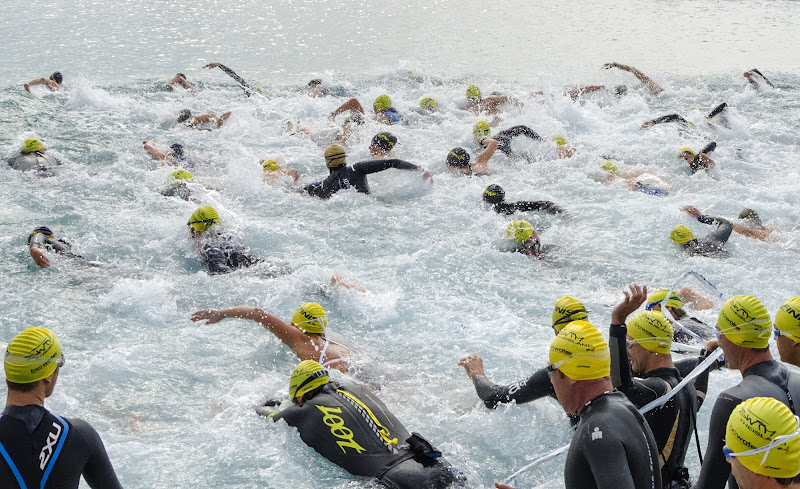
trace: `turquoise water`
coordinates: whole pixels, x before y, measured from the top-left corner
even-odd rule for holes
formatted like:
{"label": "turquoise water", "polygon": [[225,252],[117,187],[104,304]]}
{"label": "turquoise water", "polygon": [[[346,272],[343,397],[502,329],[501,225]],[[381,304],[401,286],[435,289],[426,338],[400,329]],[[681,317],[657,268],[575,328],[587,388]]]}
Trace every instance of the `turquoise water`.
{"label": "turquoise water", "polygon": [[[445,2],[399,5],[389,13],[369,4],[287,2],[271,4],[89,3],[67,6],[34,1],[37,23],[22,26],[23,3],[13,1],[3,8],[0,89],[0,156],[14,153],[24,139],[37,136],[68,163],[50,180],[0,167],[0,267],[4,284],[0,335],[5,341],[25,326],[46,326],[59,334],[68,359],[49,407],[59,413],[89,420],[100,432],[125,487],[362,487],[364,483],[315,455],[288,426],[271,424],[255,416],[251,407],[268,398],[284,397],[295,357],[259,326],[235,320],[205,327],[187,320],[199,308],[256,305],[288,319],[300,302],[317,301],[329,310],[329,336],[355,348],[363,374],[381,386],[379,395],[409,428],[424,434],[479,487],[487,487],[538,456],[569,441],[571,432],[555,400],[484,410],[457,360],[471,352],[483,355],[490,379],[504,383],[523,379],[546,362],[552,304],[567,293],[586,302],[594,323],[603,329],[626,283],[668,286],[690,269],[705,275],[727,296],[748,292],[761,298],[773,314],[784,300],[797,295],[798,241],[798,66],[785,41],[796,2],[643,3],[636,12],[598,3],[532,8],[522,3],[455,5]],[[343,192],[326,203],[300,194],[287,183],[263,184],[258,160],[272,157],[298,169],[307,182],[324,176],[323,143],[282,134],[283,120],[299,117],[301,125],[320,131],[333,128],[325,118],[344,98],[308,99],[300,88],[317,75],[338,92],[368,102],[388,92],[400,113],[410,113],[422,96],[433,96],[442,108],[441,121],[390,129],[400,139],[395,155],[433,170],[435,185],[424,184],[417,174],[391,171],[370,177],[372,196]],[[443,159],[452,146],[462,145],[475,155],[470,129],[476,117],[457,110],[468,82],[518,97],[526,105],[503,115],[502,127],[526,123],[546,138],[563,133],[580,152],[570,160],[547,159],[531,164],[495,155],[490,178],[461,179],[445,173]],[[211,277],[195,259],[185,222],[201,203],[217,207],[228,230],[239,235],[256,256],[293,266],[295,274],[272,280],[257,269]],[[744,207],[756,208],[766,223],[784,229],[776,243],[764,243],[733,234],[728,261],[683,257],[666,236],[674,224],[686,223],[699,235],[711,230],[678,210],[688,204],[730,219]],[[567,209],[568,217],[530,216],[545,242],[560,249],[544,263],[498,251],[508,220],[482,209],[480,193],[491,182],[504,186],[509,200],[548,199]],[[192,203],[160,196],[170,170],[158,166],[141,148],[145,138],[164,148],[177,141],[206,164],[197,170]],[[102,268],[82,267],[55,257],[51,269],[37,270],[24,248],[28,231],[46,224]],[[657,198],[599,182],[603,157],[610,154],[622,169],[643,169],[672,188],[670,197]],[[675,154],[681,146],[699,147],[715,139],[719,175],[688,175]],[[220,131],[192,131],[171,123],[180,109],[234,113]],[[578,104],[560,95],[563,89],[591,83],[628,84],[631,92],[620,100],[598,95]],[[658,98],[639,90],[630,75],[598,68],[612,59],[638,66],[666,88]],[[517,480],[519,487],[560,487],[563,458],[548,461]],[[223,73],[199,68],[208,61],[222,61],[262,88],[264,97],[245,98]],[[698,126],[696,134],[680,136],[672,126],[639,131],[642,121],[676,111]],[[58,69],[64,73],[68,92],[26,94],[20,84]],[[731,129],[707,130],[702,116],[724,100],[731,106]],[[747,87],[740,72],[757,66],[780,88],[759,93]],[[179,70],[200,87],[197,95],[164,92],[162,83]],[[695,18],[709,33],[671,42],[672,22]],[[366,160],[369,137],[383,128],[368,123],[353,141],[349,161]],[[335,271],[367,287],[366,295],[324,286]],[[737,373],[715,373],[710,397],[737,381]],[[716,310],[693,314],[713,323]],[[691,473],[698,473],[694,449],[690,449]],[[707,422],[710,404],[700,412],[700,426]],[[374,25],[387,15],[393,28]]]}

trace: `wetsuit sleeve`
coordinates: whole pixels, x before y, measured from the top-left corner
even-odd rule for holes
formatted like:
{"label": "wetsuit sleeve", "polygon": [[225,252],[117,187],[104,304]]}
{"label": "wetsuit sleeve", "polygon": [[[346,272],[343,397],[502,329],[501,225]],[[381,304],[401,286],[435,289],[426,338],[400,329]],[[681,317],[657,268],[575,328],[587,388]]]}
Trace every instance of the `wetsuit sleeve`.
{"label": "wetsuit sleeve", "polygon": [[211,274],[222,274],[231,272],[233,269],[229,266],[226,254],[220,247],[212,246],[208,246],[203,249],[203,256],[205,263]]}
{"label": "wetsuit sleeve", "polygon": [[498,140],[503,139],[504,141],[508,141],[515,137],[522,135],[527,136],[535,140],[541,140],[542,138],[534,131],[530,128],[526,126],[522,125],[518,125],[502,131],[498,132],[494,139]]}
{"label": "wetsuit sleeve", "polygon": [[330,198],[335,191],[339,189],[333,189],[334,180],[330,176],[325,179],[319,182],[315,182],[304,187],[304,190],[311,195],[325,199]]}
{"label": "wetsuit sleeve", "polygon": [[511,204],[516,211],[545,211],[551,214],[557,214],[564,211],[554,203],[550,201],[521,201]]}
{"label": "wetsuit sleeve", "polygon": [[89,486],[94,489],[121,489],[122,487],[116,475],[100,437],[94,428],[86,422],[79,419],[71,420],[73,432],[73,436],[80,436],[87,445],[89,452],[89,459],[84,467],[82,475]]}
{"label": "wetsuit sleeve", "polygon": [[656,118],[652,120],[653,124],[658,124],[675,122],[685,126],[691,124],[684,118],[677,114],[671,114]]}
{"label": "wetsuit sleeve", "polygon": [[363,174],[367,174],[376,173],[391,168],[410,170],[420,170],[418,166],[403,160],[397,159],[381,159],[377,160],[371,160],[357,163],[353,165],[353,169]]}
{"label": "wetsuit sleeve", "polygon": [[227,74],[239,84],[244,90],[247,96],[248,96],[255,91],[247,82],[232,70],[224,65],[220,64],[218,67]]}
{"label": "wetsuit sleeve", "polygon": [[730,414],[741,401],[722,392],[718,397],[713,409],[710,420],[707,448],[704,455],[701,470],[695,489],[723,489],[729,478],[733,488],[738,487],[730,474],[731,469],[723,454],[722,449],[724,442],[726,425]]}
{"label": "wetsuit sleeve", "polygon": [[473,378],[473,383],[479,397],[484,403],[487,408],[494,409],[498,403],[508,403],[515,400],[518,404],[525,403],[548,396],[554,396],[555,394],[545,368],[543,368],[534,373],[531,377],[524,381],[505,386],[500,386],[492,383],[486,376],[478,375]]}
{"label": "wetsuit sleeve", "polygon": [[627,331],[626,325],[622,324],[616,325],[612,324],[609,329],[609,335],[611,340],[609,345],[611,356],[611,376],[613,385],[618,388],[622,385],[630,386],[633,381],[633,377],[627,353],[626,339]]}
{"label": "wetsuit sleeve", "polygon": [[729,221],[723,218],[704,215],[700,214],[697,218],[698,221],[707,224],[717,224],[718,228],[707,236],[707,239],[719,244],[720,246],[725,244],[731,235],[733,228],[733,224]]}

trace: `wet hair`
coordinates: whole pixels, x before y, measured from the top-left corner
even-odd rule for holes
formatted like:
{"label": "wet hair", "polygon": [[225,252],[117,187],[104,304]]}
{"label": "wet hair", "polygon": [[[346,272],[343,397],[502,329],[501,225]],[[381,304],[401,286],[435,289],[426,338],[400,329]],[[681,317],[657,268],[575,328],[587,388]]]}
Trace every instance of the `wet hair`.
{"label": "wet hair", "polygon": [[21,392],[29,392],[34,391],[39,381],[28,383],[19,383],[13,382],[6,380],[7,388],[10,390]]}
{"label": "wet hair", "polygon": [[788,478],[774,478],[778,483],[780,486],[784,487],[789,486],[793,484],[800,484],[800,474],[796,475],[796,476]]}
{"label": "wet hair", "polygon": [[187,120],[191,117],[191,111],[188,109],[184,109],[180,111],[177,121],[179,123],[181,123]]}
{"label": "wet hair", "polygon": [[178,76],[184,79],[185,80],[187,78],[185,74],[181,73],[177,73],[176,77],[177,76]]}
{"label": "wet hair", "polygon": [[175,143],[170,146],[171,151],[172,149],[172,154],[175,156],[183,156],[184,152],[183,151],[183,147],[180,143]]}
{"label": "wet hair", "polygon": [[63,77],[61,73],[56,71],[50,77],[50,79],[56,82],[56,83],[60,85],[63,81]]}

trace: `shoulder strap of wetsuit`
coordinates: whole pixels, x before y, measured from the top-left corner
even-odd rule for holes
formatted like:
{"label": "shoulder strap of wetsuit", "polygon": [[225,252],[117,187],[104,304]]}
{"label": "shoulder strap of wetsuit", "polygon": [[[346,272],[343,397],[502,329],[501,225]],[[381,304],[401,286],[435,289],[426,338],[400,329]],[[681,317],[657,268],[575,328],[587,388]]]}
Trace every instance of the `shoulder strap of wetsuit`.
{"label": "shoulder strap of wetsuit", "polygon": [[[8,465],[21,489],[28,489],[18,469],[11,458],[7,451],[0,441],[0,454]],[[0,419],[3,417],[0,415]]]}
{"label": "shoulder strap of wetsuit", "polygon": [[[43,447],[42,452],[48,449],[52,450],[50,458],[42,476],[39,488],[44,489],[45,485],[60,454],[66,439],[69,432],[69,424],[62,418],[48,411],[48,415],[56,419],[60,424],[58,427],[59,431],[55,438],[48,437],[45,441],[46,445]],[[0,442],[0,454],[6,462],[11,470],[21,489],[28,489],[19,470],[11,458],[4,446]],[[54,449],[53,444],[57,444]]]}
{"label": "shoulder strap of wetsuit", "polygon": [[[44,489],[47,480],[60,454],[66,439],[69,432],[69,424],[62,418],[52,413],[48,413],[61,423],[63,431],[59,436],[57,436],[58,443],[44,472],[40,486],[40,489]],[[49,436],[46,442],[47,444],[50,440]]]}

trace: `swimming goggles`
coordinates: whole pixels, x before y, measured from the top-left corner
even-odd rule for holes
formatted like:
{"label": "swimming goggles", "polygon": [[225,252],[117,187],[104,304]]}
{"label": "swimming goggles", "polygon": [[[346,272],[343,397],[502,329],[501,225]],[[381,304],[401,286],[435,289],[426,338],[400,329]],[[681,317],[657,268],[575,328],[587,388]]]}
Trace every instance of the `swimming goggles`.
{"label": "swimming goggles", "polygon": [[722,449],[726,459],[749,456],[764,453],[763,457],[760,464],[763,466],[766,461],[771,450],[779,446],[800,435],[800,418],[797,416],[793,416],[798,424],[798,429],[789,434],[776,436],[773,440],[763,447],[736,453],[731,450],[727,445],[724,445]]}
{"label": "swimming goggles", "polygon": [[37,356],[25,356],[25,357],[6,354],[5,361],[7,363],[19,365],[40,365],[50,363],[56,363],[59,368],[65,366],[65,359],[63,353],[59,357],[45,358]]}
{"label": "swimming goggles", "polygon": [[721,335],[730,336],[728,335],[745,334],[754,335],[759,338],[769,334],[769,329],[767,328],[760,331],[750,330],[744,331],[740,330],[743,326],[769,323],[769,319],[762,319],[758,320],[749,321],[724,329],[719,329],[715,331],[715,335],[718,341],[721,339]]}
{"label": "swimming goggles", "polygon": [[546,370],[548,377],[552,379],[554,371],[559,369],[562,365],[572,358],[571,356],[568,356],[553,364],[551,364],[547,365]]}

